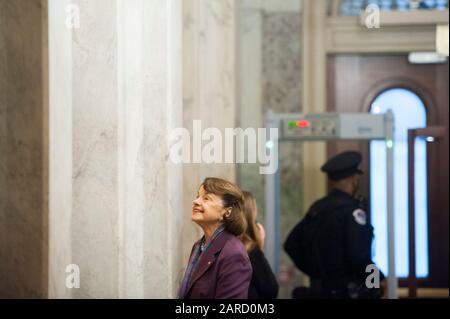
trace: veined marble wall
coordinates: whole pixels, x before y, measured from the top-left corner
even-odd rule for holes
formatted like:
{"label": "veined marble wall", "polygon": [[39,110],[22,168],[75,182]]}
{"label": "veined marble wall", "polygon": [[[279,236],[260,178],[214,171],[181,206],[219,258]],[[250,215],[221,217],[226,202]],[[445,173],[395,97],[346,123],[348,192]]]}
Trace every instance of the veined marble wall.
{"label": "veined marble wall", "polygon": [[[178,287],[177,277],[181,263],[182,192],[178,188],[182,181],[182,167],[171,163],[167,157],[169,146],[168,136],[171,129],[182,125],[181,66],[181,0],[98,0],[94,1],[78,0],[49,0],[50,62],[50,144],[49,297],[100,298],[165,298],[174,296]],[[80,289],[65,288],[67,264],[76,264],[80,269]],[[80,10],[79,28],[66,28],[66,8],[70,3]]]}
{"label": "veined marble wall", "polygon": [[47,248],[46,171],[46,158],[44,133],[46,105],[45,82],[45,57],[46,27],[45,1],[37,0],[0,0],[0,298],[38,298],[47,296]]}
{"label": "veined marble wall", "polygon": [[[244,1],[240,9],[240,28],[239,32],[240,40],[240,127],[264,127],[264,115],[270,109],[276,112],[302,112],[301,99],[301,4],[300,0],[277,1],[267,0],[258,1]],[[281,196],[281,239],[283,243],[292,228],[302,217],[302,145],[298,143],[280,144]],[[239,165],[239,181],[243,188],[252,192],[257,197],[259,221],[264,223],[264,176],[260,175],[256,165],[248,164]],[[279,246],[281,252],[281,262],[280,291],[279,298],[290,298],[290,293],[293,287],[299,284],[302,279],[289,258]],[[285,273],[291,274],[286,281]]]}

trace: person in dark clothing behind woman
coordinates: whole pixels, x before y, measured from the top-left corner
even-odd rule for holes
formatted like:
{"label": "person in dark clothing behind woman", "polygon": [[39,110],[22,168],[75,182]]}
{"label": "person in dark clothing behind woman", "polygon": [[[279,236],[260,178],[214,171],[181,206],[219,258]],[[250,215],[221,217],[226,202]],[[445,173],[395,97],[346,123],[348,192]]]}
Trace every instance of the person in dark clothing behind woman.
{"label": "person in dark clothing behind woman", "polygon": [[265,232],[263,226],[255,221],[257,212],[256,201],[252,194],[244,191],[244,214],[247,221],[247,228],[245,233],[241,235],[241,239],[244,244],[249,256],[253,271],[252,277],[249,289],[248,298],[251,299],[274,299],[277,297],[279,288],[276,278],[271,269],[270,266],[263,253]]}

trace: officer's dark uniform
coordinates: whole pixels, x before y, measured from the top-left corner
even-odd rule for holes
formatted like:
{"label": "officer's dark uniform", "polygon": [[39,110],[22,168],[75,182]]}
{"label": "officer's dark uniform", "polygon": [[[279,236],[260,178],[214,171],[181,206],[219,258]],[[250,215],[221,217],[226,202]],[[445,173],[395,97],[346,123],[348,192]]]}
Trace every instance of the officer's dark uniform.
{"label": "officer's dark uniform", "polygon": [[[374,293],[366,290],[365,279],[369,274],[365,272],[367,265],[372,264],[371,255],[371,250],[373,234],[373,228],[368,220],[365,207],[363,202],[340,190],[334,189],[327,196],[315,202],[308,211],[305,218],[312,218],[320,213],[327,217],[320,223],[314,242],[315,247],[310,254],[301,256],[298,252],[298,241],[301,237],[302,225],[298,224],[287,238],[284,247],[286,251],[298,266],[298,258],[313,258],[319,269],[311,271],[311,291],[317,297],[333,298],[362,297],[364,293]],[[331,180],[338,180],[362,173],[358,168],[361,161],[361,155],[356,152],[345,152],[334,157],[322,166],[322,171],[327,173]]]}

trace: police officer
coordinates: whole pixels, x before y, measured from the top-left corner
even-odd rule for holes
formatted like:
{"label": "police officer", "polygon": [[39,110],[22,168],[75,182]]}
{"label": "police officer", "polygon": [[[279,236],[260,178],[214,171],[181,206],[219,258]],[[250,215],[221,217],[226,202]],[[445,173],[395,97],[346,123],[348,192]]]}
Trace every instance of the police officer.
{"label": "police officer", "polygon": [[[376,288],[378,283],[368,287],[366,278],[371,274],[366,272],[367,266],[372,265],[371,252],[373,229],[369,222],[364,201],[355,197],[359,186],[361,171],[358,167],[362,159],[361,153],[348,151],[331,158],[320,169],[327,174],[331,184],[331,190],[327,196],[315,202],[311,207],[303,220],[293,229],[283,246],[298,268],[310,276],[311,284],[309,291],[309,297],[331,298],[376,298],[381,296],[381,290]],[[302,289],[294,291],[294,298],[297,298],[296,293],[306,290]],[[383,280],[384,276],[380,273],[379,279]],[[376,273],[373,280],[377,280]]]}

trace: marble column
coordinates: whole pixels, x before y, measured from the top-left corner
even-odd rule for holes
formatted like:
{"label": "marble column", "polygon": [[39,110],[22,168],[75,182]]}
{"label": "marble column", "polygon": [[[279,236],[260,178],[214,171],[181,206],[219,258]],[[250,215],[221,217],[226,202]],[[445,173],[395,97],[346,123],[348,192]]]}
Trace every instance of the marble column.
{"label": "marble column", "polygon": [[[182,167],[171,163],[167,157],[169,146],[168,136],[171,129],[182,125],[181,92],[181,0],[135,0],[49,0],[50,66],[49,84],[50,88],[50,143],[49,286],[49,297],[100,298],[166,298],[175,296],[181,263],[182,189]],[[65,269],[68,264],[76,264],[80,270],[80,288],[69,289],[65,286],[66,276]],[[79,12],[79,28],[67,28],[67,7],[72,12]]]}
{"label": "marble column", "polygon": [[[214,127],[219,129],[224,137],[224,128],[236,128],[237,104],[237,41],[236,37],[237,19],[237,0],[183,0],[183,126],[190,131],[192,137],[193,120],[201,120],[202,128]],[[209,164],[199,163],[184,165],[184,198],[183,202],[184,212],[184,234],[186,234],[186,244],[184,248],[183,260],[186,265],[193,242],[199,237],[201,233],[198,228],[193,226],[190,220],[190,209],[197,192],[199,185],[205,177],[211,176],[224,178],[231,181],[236,181],[236,164]]]}

